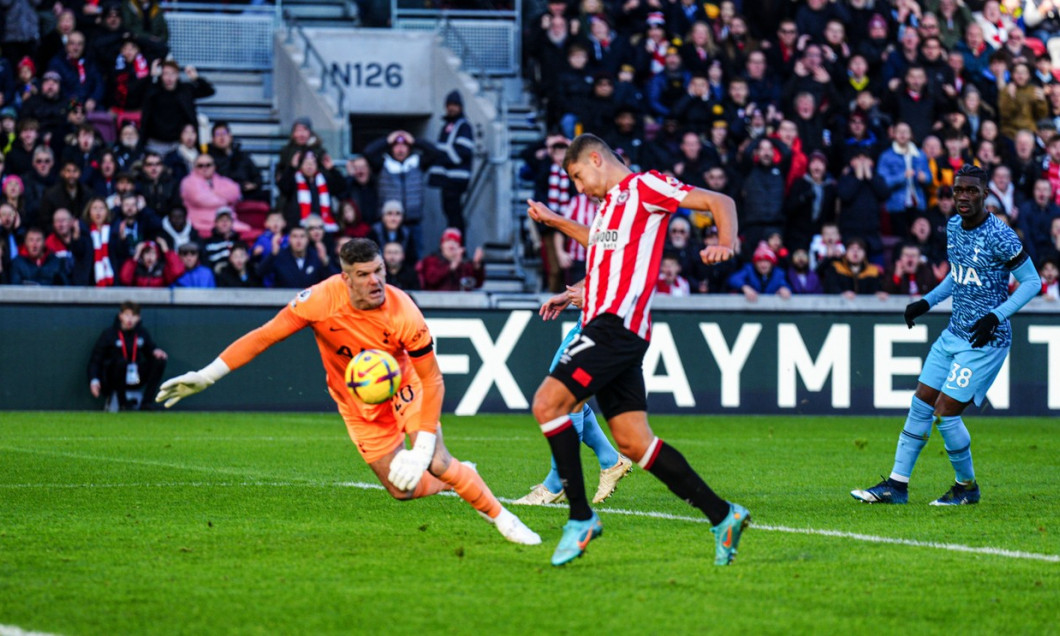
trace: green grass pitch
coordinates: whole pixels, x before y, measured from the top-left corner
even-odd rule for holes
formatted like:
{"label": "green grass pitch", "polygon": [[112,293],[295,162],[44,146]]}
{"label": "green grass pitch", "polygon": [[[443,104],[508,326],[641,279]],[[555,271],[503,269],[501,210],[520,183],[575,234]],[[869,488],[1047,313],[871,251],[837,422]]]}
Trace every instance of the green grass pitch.
{"label": "green grass pitch", "polygon": [[[810,417],[653,417],[655,432],[682,451],[720,495],[748,506],[756,525],[745,534],[738,559],[731,567],[715,568],[709,524],[638,468],[599,509],[606,530],[582,558],[561,569],[548,564],[566,514],[565,507],[510,507],[545,540],[539,547],[511,545],[458,498],[444,495],[402,504],[384,495],[352,445],[337,414],[125,413],[0,413],[0,626],[73,636],[96,634],[603,634],[607,633],[890,634],[1056,634],[1060,590],[1060,421],[967,417],[984,501],[978,506],[939,508],[926,505],[948,488],[953,476],[937,433],[920,458],[908,506],[871,506],[853,501],[848,490],[871,485],[890,469],[900,418]],[[457,458],[473,460],[498,497],[515,499],[541,480],[548,467],[547,446],[528,415],[444,418],[446,443]],[[595,488],[597,465],[587,449],[583,455],[590,493]]]}

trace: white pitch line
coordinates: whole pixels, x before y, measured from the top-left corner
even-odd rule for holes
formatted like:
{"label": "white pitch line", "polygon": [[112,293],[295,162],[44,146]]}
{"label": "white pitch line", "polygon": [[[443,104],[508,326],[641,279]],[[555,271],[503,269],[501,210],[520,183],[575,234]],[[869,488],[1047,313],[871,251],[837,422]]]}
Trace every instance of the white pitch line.
{"label": "white pitch line", "polygon": [[[1060,555],[1035,553],[990,547],[977,547],[958,544],[897,538],[834,530],[792,527],[753,523],[753,530],[840,538],[873,543],[929,548],[948,551],[996,556],[1018,559],[1060,563]],[[49,488],[54,489],[63,488],[212,487],[340,487],[367,490],[385,490],[381,484],[366,482],[308,482],[190,482],[103,484],[86,483],[82,484],[0,484],[0,489]],[[596,508],[598,513],[696,523],[709,523],[708,519],[701,517],[693,517],[655,511],[648,511],[613,508]],[[545,504],[544,507],[566,509],[566,504]],[[514,502],[512,498],[498,497],[500,501],[509,504]],[[2,631],[0,625],[0,636],[22,636],[15,632],[10,635]],[[458,496],[452,492],[441,492],[442,496]]]}
{"label": "white pitch line", "polygon": [[58,635],[49,633],[25,630],[17,626],[5,625],[0,624],[0,636],[58,636]]}

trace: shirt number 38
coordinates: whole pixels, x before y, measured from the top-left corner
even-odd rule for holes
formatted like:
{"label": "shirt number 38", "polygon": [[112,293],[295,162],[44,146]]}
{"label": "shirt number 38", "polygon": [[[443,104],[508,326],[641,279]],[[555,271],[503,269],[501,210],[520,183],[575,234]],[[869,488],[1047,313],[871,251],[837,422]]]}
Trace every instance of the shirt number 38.
{"label": "shirt number 38", "polygon": [[961,367],[959,363],[953,363],[951,370],[947,378],[947,383],[953,383],[960,388],[964,388],[968,386],[971,380],[973,373],[972,369],[965,367]]}

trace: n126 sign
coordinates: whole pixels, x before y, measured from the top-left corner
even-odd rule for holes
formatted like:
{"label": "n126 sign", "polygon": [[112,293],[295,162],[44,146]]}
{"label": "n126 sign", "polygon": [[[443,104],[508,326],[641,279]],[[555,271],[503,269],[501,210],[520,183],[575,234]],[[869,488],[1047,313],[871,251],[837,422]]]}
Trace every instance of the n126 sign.
{"label": "n126 sign", "polygon": [[337,63],[332,63],[332,75],[339,81],[348,86],[359,88],[399,88],[403,82],[403,69],[401,64],[397,63],[383,64],[375,62],[364,63],[356,62],[341,66]]}

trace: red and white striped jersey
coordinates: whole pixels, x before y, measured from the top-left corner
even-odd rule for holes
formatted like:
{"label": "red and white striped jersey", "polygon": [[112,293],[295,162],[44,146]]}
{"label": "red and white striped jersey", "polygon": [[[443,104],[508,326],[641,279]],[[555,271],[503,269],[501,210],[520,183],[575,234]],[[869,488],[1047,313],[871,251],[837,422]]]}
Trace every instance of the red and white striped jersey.
{"label": "red and white striped jersey", "polygon": [[650,340],[651,323],[650,304],[655,292],[668,219],[667,215],[676,211],[692,187],[654,171],[630,174],[607,193],[604,201],[590,227],[587,262],[586,299],[583,311],[583,325],[604,312],[614,314],[621,318],[627,328],[646,340]]}
{"label": "red and white striped jersey", "polygon": [[[569,203],[564,211],[566,217],[583,225],[588,226],[592,223],[597,211],[597,205],[593,199],[583,194],[577,194]],[[578,242],[572,239],[566,239],[566,249],[575,262],[585,262],[587,258],[587,249]]]}

